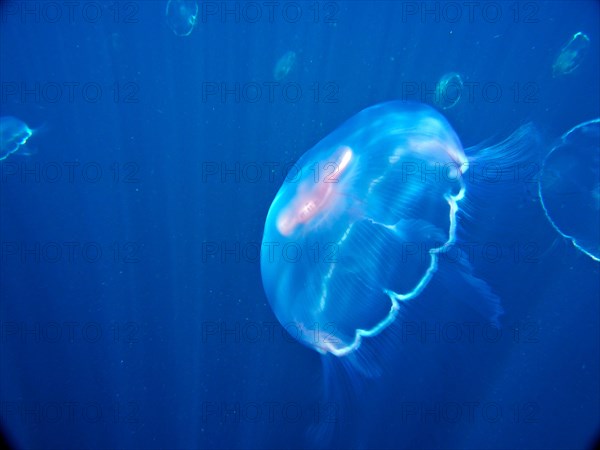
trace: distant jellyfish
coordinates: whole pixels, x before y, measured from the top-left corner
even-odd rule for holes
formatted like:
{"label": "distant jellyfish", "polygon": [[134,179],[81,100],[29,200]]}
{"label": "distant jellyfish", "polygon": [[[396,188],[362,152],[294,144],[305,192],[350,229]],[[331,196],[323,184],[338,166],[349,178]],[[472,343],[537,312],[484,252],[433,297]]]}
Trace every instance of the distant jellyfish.
{"label": "distant jellyfish", "polygon": [[590,39],[584,33],[578,32],[562,47],[553,65],[553,76],[556,77],[572,73],[574,71],[578,68],[586,55],[590,45]]}
{"label": "distant jellyfish", "polygon": [[112,49],[116,51],[120,51],[122,47],[122,39],[121,34],[117,32],[113,32],[111,35],[111,39],[110,40]]}
{"label": "distant jellyfish", "polygon": [[280,57],[275,66],[273,74],[276,81],[280,81],[286,77],[292,70],[296,64],[297,56],[294,51],[287,51],[284,55]]}
{"label": "distant jellyfish", "polygon": [[600,261],[600,119],[595,119],[576,126],[563,135],[559,144],[552,149],[545,159],[539,182],[539,194],[545,213],[553,227],[563,236],[571,241],[573,245],[596,261]]}
{"label": "distant jellyfish", "polygon": [[443,109],[449,109],[455,106],[461,98],[463,86],[463,82],[461,76],[455,72],[449,72],[442,76],[437,84],[435,94],[435,101],[436,105]]}
{"label": "distant jellyfish", "polygon": [[16,117],[8,116],[0,117],[0,160],[6,159],[9,155],[18,151],[21,147],[25,145],[27,141],[33,134],[33,130],[28,127],[25,123]]}
{"label": "distant jellyfish", "polygon": [[169,0],[167,4],[166,11],[167,24],[177,36],[188,36],[192,31],[197,21],[199,7],[195,1],[183,0]]}

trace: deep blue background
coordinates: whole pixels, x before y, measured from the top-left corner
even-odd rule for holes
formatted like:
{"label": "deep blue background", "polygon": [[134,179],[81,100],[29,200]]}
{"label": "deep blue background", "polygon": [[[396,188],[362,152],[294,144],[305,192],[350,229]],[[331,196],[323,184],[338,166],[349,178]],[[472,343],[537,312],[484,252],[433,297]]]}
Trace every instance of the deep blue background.
{"label": "deep blue background", "polygon": [[[454,346],[455,353],[431,344],[359,389],[354,399],[340,402],[343,411],[329,441],[311,429],[315,407],[336,397],[324,396],[323,366],[317,353],[289,340],[272,313],[262,289],[258,261],[233,254],[206,257],[205,245],[247,249],[260,242],[267,210],[283,179],[282,166],[293,161],[352,114],[381,101],[401,98],[408,83],[432,87],[443,74],[454,70],[470,83],[497,83],[503,90],[497,103],[485,99],[479,88],[445,113],[466,147],[490,138],[493,143],[529,120],[539,129],[542,155],[568,128],[600,115],[598,2],[497,2],[503,17],[494,24],[477,10],[472,21],[463,5],[461,19],[454,22],[447,16],[404,16],[401,1],[319,3],[322,14],[314,21],[314,4],[301,1],[303,16],[296,24],[283,18],[280,7],[270,22],[266,10],[258,23],[215,16],[202,17],[189,37],[175,36],[165,21],[165,1],[101,3],[102,17],[94,24],[82,16],[83,1],[71,21],[64,16],[53,24],[44,15],[4,16],[0,33],[2,93],[0,114],[17,116],[38,130],[22,153],[2,162],[0,229],[2,239],[0,377],[2,431],[15,446],[29,448],[293,448],[310,445],[376,448],[581,448],[589,445],[599,423],[599,265],[564,242],[548,224],[533,190],[515,198],[496,197],[498,217],[482,214],[471,228],[475,240],[509,235],[519,248],[534,243],[534,261],[505,257],[496,263],[480,260],[479,269],[503,300],[505,333],[499,343]],[[290,49],[297,53],[297,63],[283,82],[298,82],[304,96],[297,102],[287,101],[277,89],[271,103],[264,92],[259,102],[203,95],[204,83],[271,83],[276,60]],[[452,402],[494,404],[504,413],[497,423],[479,414],[453,422],[440,417],[402,417],[405,405],[448,405]],[[561,48],[579,30],[591,39],[588,55],[576,72],[553,79],[552,65]],[[207,167],[236,166],[257,164],[264,170],[259,178],[203,176]],[[50,83],[76,83],[74,98],[22,95],[23,88],[48,87]],[[16,256],[10,251],[56,243],[66,252],[54,263],[48,254]],[[258,326],[264,333],[254,343],[247,335],[210,335],[216,322],[251,332]],[[56,181],[23,174],[24,168],[50,170],[57,165],[64,170]],[[85,98],[80,86],[96,82],[103,91],[97,103]],[[103,170],[97,183],[82,178],[81,166],[92,163]],[[95,263],[84,258],[80,249],[92,242],[104,251]],[[239,411],[257,406],[263,414],[258,420],[239,419]],[[298,406],[303,414],[297,421],[281,412],[284,405]],[[43,10],[44,2],[17,2],[2,9],[31,7]],[[532,333],[533,339],[514,339],[516,326]],[[514,410],[527,410],[534,421],[516,420]],[[71,181],[65,165],[80,162]],[[337,8],[333,23],[325,23],[325,12]],[[280,164],[269,178],[264,163]],[[68,242],[78,246],[72,259],[66,253]],[[331,85],[337,88],[332,102],[325,101]],[[417,9],[445,5],[416,2]],[[274,416],[268,417],[268,402],[274,402]],[[316,84],[321,95],[316,103],[312,96]],[[68,335],[69,323],[74,323],[73,340]]]}

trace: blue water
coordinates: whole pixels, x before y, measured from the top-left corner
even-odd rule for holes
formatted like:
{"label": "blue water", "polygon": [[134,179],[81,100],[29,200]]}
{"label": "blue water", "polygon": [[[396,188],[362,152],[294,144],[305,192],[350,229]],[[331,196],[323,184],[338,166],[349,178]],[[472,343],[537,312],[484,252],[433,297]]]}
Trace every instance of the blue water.
{"label": "blue water", "polygon": [[[0,37],[0,116],[17,117],[34,132],[26,143],[0,163],[0,428],[4,439],[14,448],[472,448],[591,448],[600,425],[600,266],[557,233],[545,216],[537,195],[535,168],[566,131],[600,115],[598,2],[484,2],[471,14],[466,4],[429,2],[282,2],[271,12],[265,3],[199,2],[198,17],[167,21],[165,1],[63,4],[62,2],[2,2]],[[447,106],[434,100],[437,81],[450,72],[459,73],[464,84],[460,101],[442,112],[465,146],[492,146],[528,122],[537,130],[536,145],[511,188],[473,199],[463,232],[473,251],[472,268],[502,301],[501,330],[452,306],[467,292],[452,290],[452,277],[433,277],[430,294],[403,315],[404,326],[385,337],[381,347],[395,352],[396,360],[372,365],[378,369],[350,380],[346,368],[295,341],[295,328],[277,321],[262,287],[259,252],[267,212],[292,163],[359,110],[387,100],[408,100]],[[558,56],[578,31],[589,37],[589,45],[578,39],[574,55]],[[169,23],[185,31],[193,21],[193,30],[186,36],[175,34]],[[292,67],[276,65],[284,55]]]}

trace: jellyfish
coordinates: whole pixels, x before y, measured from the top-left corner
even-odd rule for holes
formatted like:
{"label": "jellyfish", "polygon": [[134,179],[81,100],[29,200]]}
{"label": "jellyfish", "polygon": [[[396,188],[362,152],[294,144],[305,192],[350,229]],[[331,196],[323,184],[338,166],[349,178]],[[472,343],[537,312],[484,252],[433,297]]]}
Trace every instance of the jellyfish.
{"label": "jellyfish", "polygon": [[[288,177],[274,198],[266,218],[261,256],[261,272],[265,293],[277,318],[300,342],[324,355],[332,355],[359,364],[358,371],[370,372],[368,357],[360,357],[363,345],[387,331],[406,310],[405,306],[423,295],[433,277],[450,269],[440,270],[440,257],[454,247],[457,241],[459,216],[471,190],[487,189],[475,176],[467,177],[468,173],[488,161],[514,164],[527,137],[533,134],[530,126],[523,127],[505,141],[491,148],[476,150],[468,157],[455,132],[443,116],[430,106],[417,103],[393,101],[367,108],[350,119],[304,154],[298,161],[293,176]],[[502,312],[498,298],[484,281],[476,277],[467,260],[452,269],[461,272],[449,288],[458,291],[465,287],[478,295],[464,294],[464,301],[495,323]]]}
{"label": "jellyfish", "polygon": [[570,74],[578,68],[586,55],[590,45],[590,39],[584,33],[578,32],[563,46],[554,63],[552,68],[554,77]]}
{"label": "jellyfish", "polygon": [[286,77],[293,68],[296,62],[297,56],[294,51],[287,51],[284,55],[280,57],[275,66],[273,73],[273,75],[276,81],[280,81]]}
{"label": "jellyfish", "polygon": [[166,7],[166,13],[167,23],[176,36],[188,36],[193,30],[196,24],[199,7],[195,1],[185,0],[169,0]]}
{"label": "jellyfish", "polygon": [[600,118],[577,125],[563,135],[559,144],[555,146],[545,158],[539,180],[539,195],[545,214],[558,233],[572,242],[575,247],[596,261],[600,261]]}
{"label": "jellyfish", "polygon": [[436,105],[443,109],[449,109],[457,104],[461,97],[463,86],[463,82],[461,76],[455,72],[450,72],[442,76],[436,86],[435,97]]}
{"label": "jellyfish", "polygon": [[4,160],[10,155],[16,152],[27,143],[28,139],[33,135],[34,131],[27,126],[24,122],[17,118],[10,116],[0,117],[0,160]]}

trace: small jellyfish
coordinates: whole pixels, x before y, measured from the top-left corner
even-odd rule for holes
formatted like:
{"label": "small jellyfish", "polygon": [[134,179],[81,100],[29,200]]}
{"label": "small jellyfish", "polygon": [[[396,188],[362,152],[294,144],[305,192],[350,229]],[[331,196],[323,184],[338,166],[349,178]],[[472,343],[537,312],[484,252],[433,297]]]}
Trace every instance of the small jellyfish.
{"label": "small jellyfish", "polygon": [[273,74],[275,81],[280,81],[284,79],[290,72],[294,67],[296,62],[297,56],[294,51],[287,51],[284,55],[280,57],[276,64],[274,68]]}
{"label": "small jellyfish", "polygon": [[544,211],[550,222],[557,232],[572,242],[574,246],[596,261],[600,261],[600,119],[595,119],[576,126],[563,135],[559,144],[552,149],[545,159],[539,181],[539,194]]}
{"label": "small jellyfish", "polygon": [[18,151],[21,147],[25,145],[28,139],[32,136],[34,131],[27,126],[24,122],[17,118],[10,116],[0,117],[0,160],[6,159],[9,155]]}
{"label": "small jellyfish", "polygon": [[435,94],[435,101],[436,105],[443,109],[449,109],[457,104],[461,97],[463,86],[463,82],[461,76],[455,72],[450,72],[443,75],[437,84]]}
{"label": "small jellyfish", "polygon": [[577,69],[586,55],[590,45],[590,39],[584,33],[578,32],[562,47],[553,65],[553,78],[571,73]]}
{"label": "small jellyfish", "polygon": [[192,31],[196,25],[199,7],[195,1],[183,0],[169,0],[166,7],[166,13],[167,23],[174,33],[178,36],[188,36]]}
{"label": "small jellyfish", "polygon": [[[456,245],[458,218],[469,191],[485,188],[469,181],[465,174],[490,161],[513,165],[521,149],[528,147],[519,143],[534,133],[527,127],[495,147],[479,150],[468,157],[453,129],[441,114],[429,106],[416,103],[394,101],[369,107],[357,114],[307,152],[298,160],[294,177],[286,179],[273,201],[266,219],[261,256],[261,271],[265,292],[277,318],[301,342],[324,355],[355,359],[363,345],[393,325],[398,315],[407,312],[406,305],[421,296],[434,276],[440,271],[440,257]],[[442,268],[444,280],[451,270],[460,271],[460,275],[453,278],[451,290],[463,293],[462,300],[494,322],[501,312],[499,301],[484,281],[475,277],[468,262],[463,260],[464,265]],[[362,353],[360,370],[367,369],[369,353]]]}

